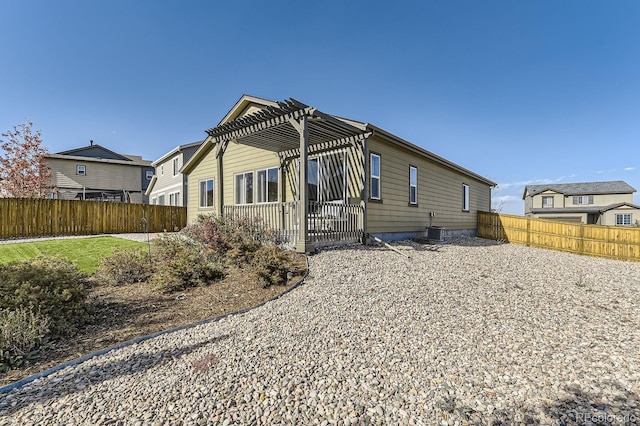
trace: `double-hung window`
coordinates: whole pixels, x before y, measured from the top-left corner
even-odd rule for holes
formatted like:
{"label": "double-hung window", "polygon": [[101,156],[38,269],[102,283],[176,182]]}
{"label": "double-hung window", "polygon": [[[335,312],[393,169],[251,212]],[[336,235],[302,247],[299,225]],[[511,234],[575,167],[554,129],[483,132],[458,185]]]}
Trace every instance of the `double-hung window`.
{"label": "double-hung window", "polygon": [[542,199],[542,207],[545,208],[553,208],[554,206],[554,197],[552,196],[543,196]]}
{"label": "double-hung window", "polygon": [[263,170],[257,170],[257,203],[278,202],[278,188],[279,184],[278,173],[278,168],[271,168]]}
{"label": "double-hung window", "polygon": [[210,179],[206,180],[199,181],[199,205],[201,208],[214,207],[214,179]]}
{"label": "double-hung window", "polygon": [[180,206],[180,191],[169,194],[169,205],[174,206]]}
{"label": "double-hung window", "polygon": [[414,205],[418,205],[417,198],[417,192],[418,172],[416,166],[409,166],[409,204]]}
{"label": "double-hung window", "polygon": [[617,214],[615,215],[616,221],[616,226],[627,226],[631,225],[632,221],[632,214]]}
{"label": "double-hung window", "polygon": [[583,196],[574,196],[573,199],[573,203],[579,205],[583,205],[592,204],[594,203],[594,199],[593,195],[587,195]]}
{"label": "double-hung window", "polygon": [[248,172],[244,173],[238,174],[235,177],[235,204],[253,204],[253,181],[254,176],[253,172]]}
{"label": "double-hung window", "polygon": [[381,155],[374,153],[370,153],[370,198],[373,200],[381,200]]}
{"label": "double-hung window", "polygon": [[76,165],[76,174],[79,175],[86,175],[86,166],[84,165]]}
{"label": "double-hung window", "polygon": [[468,184],[463,184],[462,187],[463,191],[462,192],[463,197],[462,202],[462,210],[466,212],[470,211],[470,188]]}
{"label": "double-hung window", "polygon": [[179,157],[175,157],[172,162],[173,166],[173,176],[175,176],[178,174],[179,170]]}

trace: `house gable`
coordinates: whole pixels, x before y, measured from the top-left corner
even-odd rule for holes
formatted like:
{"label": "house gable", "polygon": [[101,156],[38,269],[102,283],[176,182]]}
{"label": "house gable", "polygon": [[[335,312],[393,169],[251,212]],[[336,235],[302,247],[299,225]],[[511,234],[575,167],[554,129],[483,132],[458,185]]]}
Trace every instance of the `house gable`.
{"label": "house gable", "polygon": [[103,147],[99,145],[91,144],[93,145],[88,146],[65,151],[56,153],[62,155],[96,158],[97,159],[107,159],[125,161],[133,161],[132,158],[122,155]]}
{"label": "house gable", "polygon": [[272,101],[265,99],[244,94],[240,99],[239,99],[218,124],[219,125],[227,123],[241,117],[253,114],[267,107],[276,107],[278,106],[277,102]]}

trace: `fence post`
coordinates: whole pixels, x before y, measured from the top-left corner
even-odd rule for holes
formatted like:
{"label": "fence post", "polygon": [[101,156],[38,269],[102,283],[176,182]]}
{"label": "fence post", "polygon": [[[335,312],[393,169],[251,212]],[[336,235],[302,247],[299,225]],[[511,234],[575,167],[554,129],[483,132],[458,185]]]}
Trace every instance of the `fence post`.
{"label": "fence post", "polygon": [[527,216],[526,237],[526,245],[528,248],[531,244],[531,216]]}

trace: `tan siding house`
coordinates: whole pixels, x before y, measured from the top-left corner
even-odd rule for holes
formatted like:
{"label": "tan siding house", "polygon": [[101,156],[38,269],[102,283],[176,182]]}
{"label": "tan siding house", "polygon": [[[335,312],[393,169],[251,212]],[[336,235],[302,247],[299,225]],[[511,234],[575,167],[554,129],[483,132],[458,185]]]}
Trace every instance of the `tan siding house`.
{"label": "tan siding house", "polygon": [[525,215],[537,218],[613,226],[640,226],[640,206],[633,205],[633,193],[637,191],[624,181],[606,181],[602,182],[588,182],[561,184],[539,185],[527,185],[522,196],[525,203]]}
{"label": "tan siding house", "polygon": [[153,172],[150,161],[144,160],[139,156],[118,154],[101,146],[92,144],[88,146],[45,156],[46,163],[51,170],[51,183],[54,188],[52,196],[56,198],[67,199],[80,199],[140,203],[147,203],[147,198],[144,193],[152,178]]}
{"label": "tan siding house", "polygon": [[150,204],[164,205],[187,206],[188,201],[188,183],[187,176],[181,173],[180,170],[201,144],[202,141],[191,143],[178,146],[152,163],[155,170],[153,177],[149,186],[146,191]]}
{"label": "tan siding house", "polygon": [[207,131],[208,137],[181,170],[189,176],[188,219],[193,222],[200,214],[215,213],[235,217],[261,217],[268,225],[277,230],[300,251],[306,251],[322,245],[365,240],[371,235],[388,240],[424,236],[428,227],[444,228],[445,236],[476,235],[478,210],[490,211],[491,189],[496,183],[370,124],[332,116],[294,100],[275,102],[244,95],[217,126]]}

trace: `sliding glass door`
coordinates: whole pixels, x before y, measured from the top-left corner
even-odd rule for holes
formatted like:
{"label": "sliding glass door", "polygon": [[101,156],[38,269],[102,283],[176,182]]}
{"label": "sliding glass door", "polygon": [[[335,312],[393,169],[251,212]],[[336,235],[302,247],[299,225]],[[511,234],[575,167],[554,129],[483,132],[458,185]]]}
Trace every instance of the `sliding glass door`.
{"label": "sliding glass door", "polygon": [[309,201],[314,202],[321,202],[346,203],[347,195],[347,170],[346,151],[342,150],[317,155],[309,158],[307,168]]}

